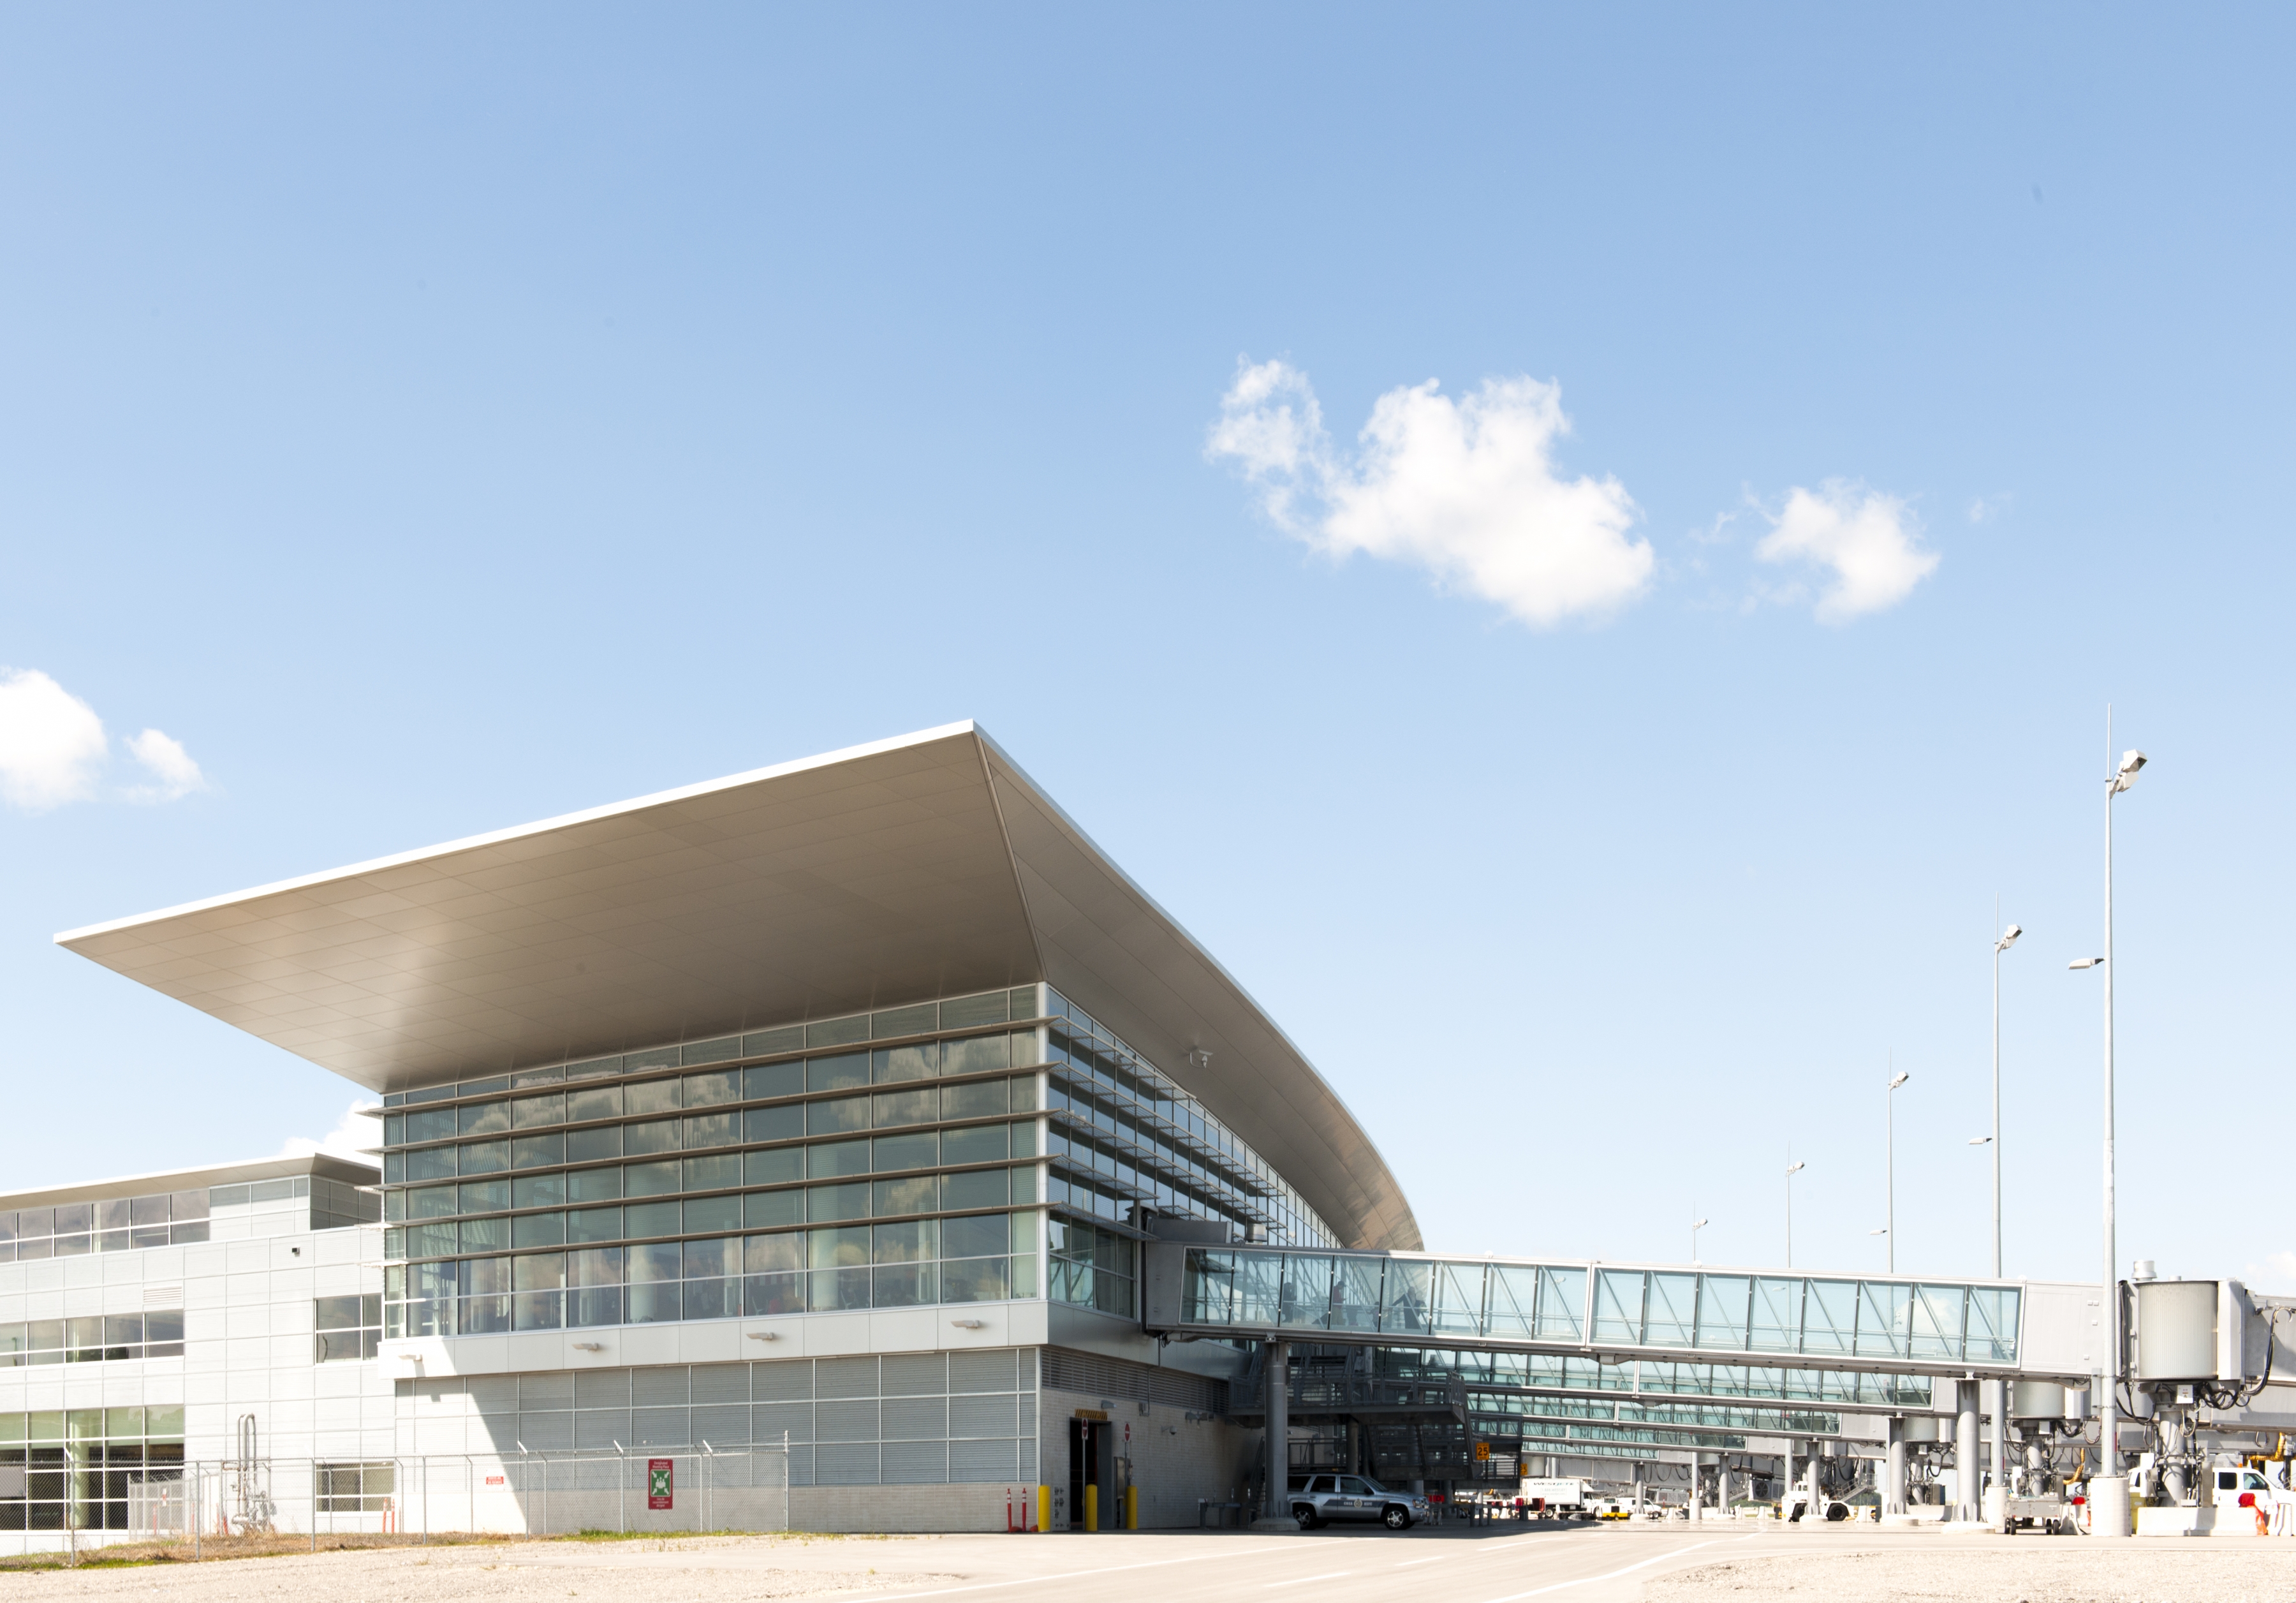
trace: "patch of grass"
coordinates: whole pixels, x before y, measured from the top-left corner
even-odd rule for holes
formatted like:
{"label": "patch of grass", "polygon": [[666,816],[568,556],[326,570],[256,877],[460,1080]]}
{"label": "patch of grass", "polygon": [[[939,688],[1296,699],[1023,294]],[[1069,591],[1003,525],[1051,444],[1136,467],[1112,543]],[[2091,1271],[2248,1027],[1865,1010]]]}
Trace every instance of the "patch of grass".
{"label": "patch of grass", "polygon": [[[124,1568],[194,1561],[194,1548],[190,1539],[83,1547],[76,1565],[67,1552],[50,1552],[0,1557],[0,1573],[85,1568]],[[302,1555],[315,1551],[308,1533],[291,1534],[209,1536],[201,1539],[197,1556],[200,1562]],[[427,1539],[422,1533],[321,1533],[315,1550],[321,1552],[423,1546]],[[548,1539],[488,1533],[431,1533],[426,1542],[432,1546],[504,1544]]]}
{"label": "patch of grass", "polygon": [[606,1542],[644,1540],[661,1541],[762,1537],[795,1537],[811,1540],[811,1533],[733,1529],[663,1531],[660,1530],[618,1531],[601,1528],[588,1528],[574,1533],[533,1537],[529,1540],[566,1541]]}
{"label": "patch of grass", "polygon": [[[460,1532],[321,1534],[315,1550],[308,1534],[209,1536],[201,1540],[196,1559],[205,1562],[385,1549],[549,1542],[613,1542],[767,1538],[799,1542],[893,1540],[882,1534],[739,1530],[665,1531],[589,1529],[574,1533],[541,1534]],[[193,1544],[188,1539],[83,1548],[76,1564],[66,1552],[46,1552],[0,1557],[0,1574],[78,1569],[144,1567],[194,1561]]]}

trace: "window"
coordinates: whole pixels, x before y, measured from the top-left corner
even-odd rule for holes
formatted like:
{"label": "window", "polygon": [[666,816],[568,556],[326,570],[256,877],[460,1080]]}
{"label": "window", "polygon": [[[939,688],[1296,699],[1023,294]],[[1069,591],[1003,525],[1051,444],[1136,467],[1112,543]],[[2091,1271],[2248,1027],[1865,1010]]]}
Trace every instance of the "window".
{"label": "window", "polygon": [[375,1359],[381,1334],[382,1298],[378,1295],[345,1295],[315,1299],[315,1363],[363,1360]]}
{"label": "window", "polygon": [[0,1324],[0,1368],[182,1357],[184,1351],[184,1318],[182,1310],[149,1310],[137,1313]]}
{"label": "window", "polygon": [[101,1200],[95,1203],[0,1213],[0,1263],[204,1241],[209,1238],[209,1192],[201,1189]]}
{"label": "window", "polygon": [[0,1466],[16,1469],[14,1495],[0,1502],[0,1528],[11,1531],[126,1530],[131,1528],[129,1487],[138,1482],[173,1480],[182,1474],[184,1426],[182,1406],[129,1406],[0,1413]]}
{"label": "window", "polygon": [[318,1511],[329,1514],[380,1513],[390,1509],[395,1488],[395,1466],[390,1461],[321,1464],[315,1466],[318,1486]]}
{"label": "window", "polygon": [[1097,1309],[1104,1312],[1129,1316],[1133,1311],[1135,1245],[1130,1238],[1088,1225],[1056,1220],[1051,1225],[1052,1252],[1049,1295],[1053,1299]]}

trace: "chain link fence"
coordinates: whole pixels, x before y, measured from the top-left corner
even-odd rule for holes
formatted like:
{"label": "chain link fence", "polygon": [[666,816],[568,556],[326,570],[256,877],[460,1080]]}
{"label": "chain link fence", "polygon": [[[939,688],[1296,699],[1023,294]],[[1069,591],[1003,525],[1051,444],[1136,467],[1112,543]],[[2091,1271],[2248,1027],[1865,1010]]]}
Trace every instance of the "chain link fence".
{"label": "chain link fence", "polygon": [[20,1475],[20,1486],[0,1482],[0,1548],[29,1553],[152,1541],[197,1541],[211,1536],[308,1535],[316,1544],[332,1536],[480,1533],[543,1535],[596,1532],[675,1533],[724,1530],[775,1532],[790,1529],[790,1449],[776,1444],[718,1451],[708,1448],[644,1451],[402,1456],[364,1459],[241,1459],[124,1471],[70,1468]]}

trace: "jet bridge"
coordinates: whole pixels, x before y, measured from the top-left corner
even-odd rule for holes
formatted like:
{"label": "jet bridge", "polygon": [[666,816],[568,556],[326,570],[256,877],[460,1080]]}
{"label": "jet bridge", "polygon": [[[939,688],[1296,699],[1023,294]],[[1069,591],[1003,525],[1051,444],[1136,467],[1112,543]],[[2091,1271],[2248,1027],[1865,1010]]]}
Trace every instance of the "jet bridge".
{"label": "jet bridge", "polygon": [[1899,1377],[2045,1379],[2080,1387],[2103,1366],[2096,1287],[2078,1283],[1857,1277],[1581,1261],[1441,1257],[1420,1254],[1320,1251],[1158,1240],[1144,1245],[1143,1325],[1160,1336],[1342,1344],[1538,1354],[1619,1363],[1639,1361],[1776,1367]]}
{"label": "jet bridge", "polygon": [[[1814,1466],[1854,1434],[1890,1443],[1889,1503],[1901,1507],[1906,1494],[1903,1450],[1916,1415],[1953,1415],[1918,1440],[1956,1436],[1960,1455],[1976,1459],[1980,1380],[2046,1379],[2079,1390],[2103,1367],[2096,1289],[2085,1284],[1801,1274],[1755,1270],[1283,1248],[1167,1237],[1143,1244],[1143,1326],[1166,1340],[1222,1339],[1260,1343],[1240,1409],[1283,1442],[1292,1473],[1335,1463],[1386,1477],[1463,1479],[1530,1453],[1669,1459],[1723,1467],[1734,1453]],[[1364,1395],[1304,1393],[1320,1354],[1352,1351],[1368,1385]],[[1398,1361],[1420,1385],[1382,1385]],[[1267,1385],[1278,1362],[1290,1385]]]}
{"label": "jet bridge", "polygon": [[2095,1287],[2040,1281],[1831,1275],[1544,1259],[1460,1259],[1399,1252],[1316,1252],[1156,1240],[1144,1253],[1144,1325],[1155,1335],[1447,1348],[1660,1362],[1723,1362],[1960,1378],[2024,1378],[2083,1385],[2101,1364]]}

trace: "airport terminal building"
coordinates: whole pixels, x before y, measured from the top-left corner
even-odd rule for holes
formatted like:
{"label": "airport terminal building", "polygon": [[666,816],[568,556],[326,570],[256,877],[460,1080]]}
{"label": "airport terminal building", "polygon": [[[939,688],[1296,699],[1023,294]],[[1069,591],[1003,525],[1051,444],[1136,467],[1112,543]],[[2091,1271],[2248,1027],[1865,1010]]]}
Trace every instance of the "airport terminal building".
{"label": "airport terminal building", "polygon": [[29,1547],[167,1530],[978,1529],[1168,1526],[1267,1508],[1269,1439],[1291,1477],[1358,1474],[1414,1488],[1573,1475],[1718,1506],[1783,1492],[1942,1510],[1950,1465],[1980,1463],[1980,1399],[2014,1383],[2026,1451],[2075,1451],[2080,1393],[2102,1364],[2094,1286],[1433,1254],[1367,1133],[1262,1008],[981,732],[967,723],[65,933],[65,948],[324,1066],[373,1093],[382,1139],[373,1162],[283,1157],[0,1196],[0,1530]]}
{"label": "airport terminal building", "polygon": [[[1144,1248],[1158,1240],[1409,1252],[1422,1245],[1408,1204],[1365,1131],[1263,1010],[979,729],[964,724],[70,933],[61,945],[341,1074],[375,1094],[384,1135],[374,1171],[329,1158],[279,1159],[0,1197],[0,1523],[29,1532],[126,1530],[150,1519],[155,1471],[182,1461],[225,1466],[202,1518],[406,1522],[419,1495],[434,1526],[532,1522],[532,1466],[554,1462],[566,1517],[611,1524],[585,1461],[695,1464],[772,1459],[789,1520],[800,1529],[1004,1528],[1023,1488],[1051,1487],[1058,1521],[1136,1492],[1142,1525],[1193,1523],[1199,1499],[1234,1500],[1260,1470],[1259,1423],[1230,1398],[1253,1364],[1253,1342],[1158,1338],[1141,1323]],[[662,1514],[616,1482],[613,1519],[692,1525],[688,1502]],[[750,1461],[720,1515],[774,1479]]]}

